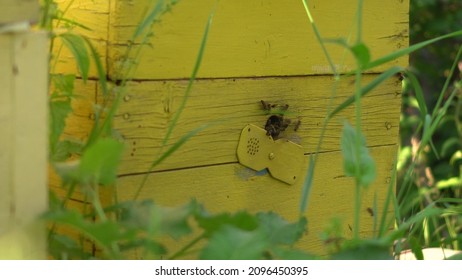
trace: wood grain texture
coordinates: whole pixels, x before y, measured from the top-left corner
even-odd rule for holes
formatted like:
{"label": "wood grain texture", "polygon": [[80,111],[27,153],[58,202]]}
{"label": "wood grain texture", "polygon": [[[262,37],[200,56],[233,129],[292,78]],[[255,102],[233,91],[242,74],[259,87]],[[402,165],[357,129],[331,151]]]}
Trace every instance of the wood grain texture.
{"label": "wood grain texture", "polygon": [[[291,186],[273,179],[268,175],[258,175],[250,170],[238,164],[227,164],[154,173],[150,175],[146,184],[140,195],[140,199],[153,199],[156,203],[166,206],[176,206],[187,203],[193,198],[204,204],[206,209],[214,213],[226,211],[236,211],[244,209],[254,212],[263,211],[273,211],[292,221],[298,219],[301,190],[303,180],[299,180],[296,184]],[[344,235],[352,236],[348,225],[353,226],[354,180],[344,176],[340,152],[330,152],[319,155],[307,213],[309,230],[298,245],[301,248],[317,253],[325,253],[319,234],[327,227],[334,216],[342,220]],[[377,178],[370,188],[365,192],[361,212],[361,228],[362,236],[369,236],[373,230],[373,218],[367,211],[367,207],[372,207],[374,194],[377,194],[377,206],[383,207],[386,194],[397,149],[396,145],[371,148],[371,154],[377,165]],[[120,201],[132,199],[143,175],[121,177],[117,188]],[[168,243],[173,252],[185,242]],[[302,169],[307,170],[307,160]]]}
{"label": "wood grain texture", "polygon": [[15,22],[22,21],[26,21],[37,22],[39,15],[39,2],[35,0],[0,0],[0,25],[2,24]]}
{"label": "wood grain texture", "polygon": [[[196,81],[191,95],[168,144],[164,151],[184,135],[201,125],[209,123],[212,125],[199,133],[188,141],[155,170],[163,170],[237,162],[236,151],[241,130],[249,123],[264,127],[268,117],[261,106],[260,99],[274,103],[289,104],[288,117],[294,119],[301,118],[301,124],[297,132],[293,131],[294,127],[289,125],[285,137],[301,144],[305,153],[313,153],[316,147],[334,83],[331,77],[324,76],[265,78],[253,79],[217,79]],[[126,151],[119,174],[146,172],[153,161],[159,156],[162,140],[185,92],[187,81],[130,82],[127,93],[115,119],[114,126],[125,139]],[[399,92],[401,88],[399,80],[391,79],[372,92],[362,100],[362,126],[369,146],[375,146],[396,144],[398,139],[401,101]],[[344,119],[354,121],[354,107],[352,106],[331,121],[327,129],[321,152],[339,150],[341,131]],[[353,90],[352,80],[345,78],[338,84],[335,105],[339,104],[352,94]],[[363,79],[366,84],[377,75],[369,75]]]}
{"label": "wood grain texture", "polygon": [[0,62],[3,66],[0,73],[0,83],[2,87],[0,101],[0,135],[2,135],[0,157],[0,248],[0,259],[40,259],[46,257],[45,244],[45,226],[38,218],[47,208],[46,168],[47,164],[47,142],[48,130],[47,93],[48,41],[47,34],[41,32],[25,33],[0,35],[0,44],[2,51],[0,57]]}
{"label": "wood grain texture", "polygon": [[[134,79],[162,79],[185,78],[190,77],[209,15],[214,9],[215,13],[199,74],[199,77],[242,77],[322,74],[331,73],[327,61],[315,36],[301,1],[297,0],[282,1],[274,0],[255,1],[241,0],[225,0],[217,2],[213,0],[181,1],[160,18],[160,22],[153,27],[152,48],[144,46]],[[392,0],[385,3],[380,0],[364,0],[363,19],[363,40],[369,46],[373,60],[408,45],[408,1]],[[149,8],[148,1],[138,1],[136,5],[129,1],[117,1],[111,14],[109,60],[110,76],[114,76],[117,67],[136,26]],[[314,18],[323,37],[328,38],[354,38],[356,10],[356,0],[331,1],[315,0],[308,2]],[[339,71],[344,72],[356,68],[356,64],[350,53],[338,45],[328,43],[328,49]],[[407,57],[392,62],[393,65],[407,66]],[[372,71],[381,72],[391,64],[376,68]]]}

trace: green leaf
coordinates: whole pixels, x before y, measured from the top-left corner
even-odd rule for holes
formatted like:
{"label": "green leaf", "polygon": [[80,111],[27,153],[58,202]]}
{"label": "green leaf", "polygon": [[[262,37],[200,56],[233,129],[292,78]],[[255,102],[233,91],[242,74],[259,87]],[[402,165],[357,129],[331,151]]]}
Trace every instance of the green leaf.
{"label": "green leaf", "polygon": [[298,222],[294,223],[290,223],[285,220],[274,212],[267,213],[258,213],[257,217],[260,223],[260,228],[265,232],[268,237],[268,239],[272,245],[292,245],[302,237],[306,229],[307,222],[306,218],[302,217]]}
{"label": "green leaf", "polygon": [[116,210],[121,212],[121,223],[128,228],[145,230],[149,236],[161,234],[167,234],[171,236],[175,239],[178,239],[183,236],[192,232],[188,222],[188,220],[196,211],[198,207],[197,203],[194,201],[183,206],[176,207],[172,208],[159,206],[150,200],[146,200],[141,202],[130,201],[122,204],[113,206],[105,211],[112,211]]}
{"label": "green leaf", "polygon": [[60,225],[68,225],[75,229],[86,237],[96,242],[112,258],[117,257],[112,250],[112,246],[119,240],[130,239],[134,238],[133,232],[127,231],[122,231],[118,224],[112,221],[104,221],[91,222],[84,217],[78,210],[67,210],[55,211],[46,213],[43,217],[47,221],[56,223]]}
{"label": "green leaf", "polygon": [[213,260],[251,260],[262,259],[263,254],[269,244],[262,232],[257,230],[251,231],[247,231],[237,228],[229,226],[225,226],[213,234],[208,243],[200,254],[200,259]]}
{"label": "green leaf", "polygon": [[448,260],[462,260],[462,253],[460,253],[458,254],[453,255],[450,257],[446,259]]}
{"label": "green leaf", "polygon": [[311,254],[310,254],[304,251],[295,249],[282,248],[278,247],[273,247],[275,248],[271,248],[271,252],[272,252],[276,259],[285,260],[318,260],[321,258],[315,255]]}
{"label": "green leaf", "polygon": [[[344,171],[346,176],[350,176],[354,177],[359,176],[359,178],[357,178],[362,186],[367,186],[371,184],[374,180],[376,176],[376,169],[374,161],[370,155],[363,135],[357,135],[356,131],[349,123],[345,121],[342,133],[341,144],[342,153],[344,161]],[[358,138],[359,136],[360,147],[356,147]],[[358,161],[360,170],[358,171],[356,170]],[[356,149],[359,149],[359,159],[357,155]]]}
{"label": "green leaf", "polygon": [[49,137],[50,145],[50,152],[52,153],[51,157],[53,158],[53,155],[56,151],[56,147],[60,137],[64,130],[65,126],[65,122],[67,117],[72,110],[70,102],[70,98],[65,100],[58,100],[50,102],[49,106],[50,108],[50,114],[51,118],[50,123],[50,139]]}
{"label": "green leaf", "polygon": [[370,61],[370,53],[368,48],[364,43],[360,43],[353,46],[350,49],[353,54],[358,62],[361,68],[363,68],[367,66]]}
{"label": "green leaf", "polygon": [[90,64],[90,59],[87,48],[86,49],[85,41],[82,37],[69,32],[58,35],[58,37],[62,39],[63,44],[70,50],[74,57],[78,68],[83,80],[87,82],[89,72]]}
{"label": "green leaf", "polygon": [[392,256],[390,253],[390,249],[388,245],[384,243],[379,242],[375,240],[361,240],[361,241],[349,244],[346,248],[336,254],[332,255],[332,259],[337,260],[393,260]]}
{"label": "green leaf", "polygon": [[171,236],[175,239],[178,239],[183,236],[191,233],[192,231],[189,225],[188,220],[193,214],[197,210],[197,205],[194,201],[188,204],[180,207],[170,208],[164,207],[160,208],[161,226],[160,228],[162,233],[167,234]]}
{"label": "green leaf", "polygon": [[64,96],[71,97],[73,96],[74,89],[75,75],[73,74],[66,75],[58,74],[54,74],[50,75],[51,82],[52,81],[55,88],[54,91],[54,95],[51,97],[60,97]]}
{"label": "green leaf", "polygon": [[418,107],[420,111],[421,119],[423,121],[428,112],[422,88],[416,76],[410,71],[406,71],[406,76],[408,80],[412,86],[418,103]]}
{"label": "green leaf", "polygon": [[108,138],[103,138],[97,140],[94,144],[88,147],[84,152],[80,161],[79,174],[79,181],[85,185],[90,185],[94,183],[99,183],[103,185],[111,185],[117,180],[117,170],[122,154],[124,145],[116,140]]}
{"label": "green leaf", "polygon": [[[406,234],[407,234],[410,229],[415,225],[423,222],[423,220],[428,219],[432,217],[438,217],[444,213],[443,209],[436,208],[431,205],[425,208],[412,216],[403,223],[399,224],[398,228],[392,231],[387,237],[388,241],[392,242],[398,240]],[[394,207],[398,215],[400,213],[396,210],[400,207]],[[393,205],[396,206],[398,205]]]}
{"label": "green leaf", "polygon": [[[459,150],[461,147],[460,141],[458,137],[451,137],[445,139],[441,149],[441,156],[444,157],[449,157],[452,153],[452,157],[454,157],[455,156],[457,152],[461,153],[453,159],[455,160],[462,159],[462,154]],[[451,158],[451,161],[450,161],[453,166],[454,162]]]}
{"label": "green leaf", "polygon": [[242,211],[235,213],[233,216],[229,213],[223,213],[216,215],[209,215],[206,213],[202,213],[195,216],[199,226],[205,231],[206,236],[211,236],[217,231],[226,226],[233,226],[233,227],[248,231],[255,230],[258,226],[258,221],[256,217],[252,215],[247,212]]}
{"label": "green leaf", "polygon": [[120,245],[120,249],[122,252],[140,248],[144,249],[145,251],[157,256],[167,253],[166,249],[163,245],[156,241],[148,238],[143,238],[137,237],[136,239],[132,239],[127,241]]}
{"label": "green leaf", "polygon": [[79,177],[79,173],[80,161],[76,160],[73,161],[59,162],[55,162],[54,161],[53,166],[55,170],[60,177],[63,182],[63,186],[64,185],[78,184],[80,182]]}
{"label": "green leaf", "polygon": [[414,237],[411,236],[409,239],[410,244],[411,246],[411,250],[413,254],[414,254],[417,260],[424,260],[424,257],[421,245],[419,244],[419,240]]}
{"label": "green leaf", "polygon": [[83,144],[82,143],[68,140],[63,140],[65,141],[58,141],[55,146],[51,156],[51,160],[54,161],[63,161],[67,159],[73,154],[81,154],[83,148]]}
{"label": "green leaf", "polygon": [[451,157],[450,160],[450,164],[454,166],[455,166],[455,164],[459,162],[461,159],[462,161],[462,151],[460,150],[456,151]]}
{"label": "green leaf", "polygon": [[97,50],[89,39],[85,37],[84,39],[89,49],[94,62],[96,67],[98,78],[98,82],[101,86],[101,90],[104,96],[107,96],[109,92],[107,82],[107,75],[102,62],[101,60],[101,56],[98,52]]}
{"label": "green leaf", "polygon": [[67,235],[63,235],[56,233],[54,233],[49,241],[48,246],[49,254],[56,260],[82,259],[88,260],[94,258],[91,253],[86,251],[83,247],[74,240]]}
{"label": "green leaf", "polygon": [[458,188],[462,187],[462,181],[460,177],[452,177],[450,178],[445,180],[441,180],[437,182],[436,186],[438,189],[453,188]]}
{"label": "green leaf", "polygon": [[406,146],[404,147],[403,147],[399,150],[398,163],[396,166],[396,169],[400,171],[403,170],[409,162],[411,161],[412,157],[412,150],[411,146]]}

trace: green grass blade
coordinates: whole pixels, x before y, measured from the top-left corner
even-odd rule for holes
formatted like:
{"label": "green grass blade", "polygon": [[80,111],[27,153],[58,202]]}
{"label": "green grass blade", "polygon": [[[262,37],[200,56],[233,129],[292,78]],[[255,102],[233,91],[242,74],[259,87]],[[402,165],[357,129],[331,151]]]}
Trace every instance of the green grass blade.
{"label": "green grass blade", "polygon": [[79,71],[82,76],[82,79],[86,82],[88,78],[90,63],[90,58],[87,49],[85,45],[85,41],[82,37],[69,32],[58,35],[65,46],[70,50],[74,57]]}
{"label": "green grass blade", "polygon": [[371,69],[375,67],[379,66],[397,59],[403,56],[409,55],[411,53],[432,44],[441,40],[459,36],[462,36],[462,30],[454,32],[439,37],[415,44],[406,48],[395,51],[369,63],[364,69],[365,70]]}
{"label": "green grass blade", "polygon": [[418,213],[412,216],[410,219],[403,223],[399,225],[399,227],[388,236],[389,240],[393,241],[398,239],[403,236],[403,235],[409,231],[409,229],[413,227],[413,225],[422,223],[425,220],[431,217],[434,217],[439,216],[444,213],[444,210],[430,206],[429,206],[424,209]]}
{"label": "green grass blade", "polygon": [[148,171],[144,176],[141,183],[138,188],[134,196],[133,200],[137,200],[141,191],[144,186],[146,182],[150,172],[157,166],[170,156],[191,138],[201,131],[208,127],[211,124],[206,124],[201,126],[200,126],[195,129],[184,135],[157,159],[152,163]]}
{"label": "green grass blade", "polygon": [[[396,66],[389,69],[383,73],[381,74],[371,82],[361,89],[360,96],[362,97],[391,77],[404,70],[404,68],[397,66]],[[343,110],[355,102],[355,96],[353,95],[346,100],[341,104],[338,106],[333,110],[331,112],[328,116],[329,120],[330,119]]]}
{"label": "green grass blade", "polygon": [[163,10],[164,5],[164,1],[163,0],[159,0],[153,10],[152,8],[149,13],[144,19],[137,27],[133,35],[133,40],[138,37],[143,33],[149,28],[151,27],[153,23],[157,20],[159,14],[161,14]]}
{"label": "green grass blade", "polygon": [[310,155],[308,171],[307,169],[307,175],[304,182],[302,189],[302,192],[300,206],[299,212],[300,210],[300,216],[303,216],[304,211],[305,212],[308,205],[309,197],[313,181],[314,173],[315,162],[314,155]]}
{"label": "green grass blade", "polygon": [[91,56],[96,67],[98,78],[99,83],[104,96],[107,96],[108,92],[107,79],[106,72],[102,63],[100,54],[98,52],[92,43],[88,38],[84,37],[84,39],[87,45],[90,50]]}
{"label": "green grass blade", "polygon": [[184,109],[192,89],[193,84],[195,80],[201,64],[205,50],[205,48],[208,37],[210,26],[211,26],[214,13],[214,11],[212,11],[209,16],[203,35],[198,53],[193,70],[188,83],[184,96],[180,105],[172,120],[171,124],[169,126],[166,134],[161,145],[165,145],[169,139],[173,130],[177,123],[181,114]]}
{"label": "green grass blade", "polygon": [[[86,144],[86,147],[90,146],[98,137],[106,131],[110,130],[111,124],[116,111],[118,108],[118,103],[116,100],[109,109],[109,111],[105,118],[101,127],[99,125],[101,118],[101,111],[105,109],[105,107],[101,108],[99,112],[96,114],[94,123]],[[102,63],[101,58],[98,52],[92,43],[88,38],[84,37],[84,39],[89,49],[90,49],[91,55],[96,66],[97,73],[98,77],[98,81],[99,85],[104,97],[107,97],[109,93],[106,72]]]}
{"label": "green grass blade", "polygon": [[373,222],[373,230],[374,236],[377,236],[377,232],[378,220],[377,216],[378,212],[377,192],[375,192],[374,195],[372,210]]}
{"label": "green grass blade", "polygon": [[417,100],[421,116],[421,119],[424,120],[427,113],[428,112],[425,100],[424,98],[424,94],[421,86],[416,76],[410,71],[406,71],[405,73],[408,80],[411,84],[411,85],[414,90],[415,96]]}
{"label": "green grass blade", "polygon": [[310,11],[307,1],[308,0],[302,0],[305,10],[311,24],[316,37],[330,66],[332,70],[335,77],[337,77],[338,76],[336,68],[334,63],[330,55],[325,46],[324,41],[321,36],[316,24],[315,23]]}
{"label": "green grass blade", "polygon": [[[396,163],[393,164],[394,168],[393,169],[388,187],[387,195],[384,204],[380,220],[379,229],[379,234],[378,236],[379,238],[385,235],[385,234],[388,229],[388,222],[387,224],[388,218],[388,210],[392,201],[393,197],[395,197],[394,186],[395,186],[397,170],[396,165]],[[395,210],[396,212],[398,208],[397,205],[394,205]],[[395,157],[395,163],[397,159]],[[399,218],[396,215],[395,218]]]}
{"label": "green grass blade", "polygon": [[459,49],[457,54],[453,62],[453,64],[448,75],[444,85],[439,95],[436,105],[435,104],[434,110],[432,114],[432,118],[434,118],[440,107],[446,92],[452,79],[455,72],[456,68],[461,60],[462,52],[462,45]]}

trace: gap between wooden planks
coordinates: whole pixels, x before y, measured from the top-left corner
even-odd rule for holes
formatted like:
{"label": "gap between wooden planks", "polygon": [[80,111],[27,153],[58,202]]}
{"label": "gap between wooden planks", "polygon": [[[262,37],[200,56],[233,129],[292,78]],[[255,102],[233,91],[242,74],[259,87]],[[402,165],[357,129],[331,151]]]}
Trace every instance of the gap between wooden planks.
{"label": "gap between wooden planks", "polygon": [[[169,141],[162,151],[166,150],[183,136],[189,132],[204,124],[213,124],[190,139],[179,149],[154,170],[168,170],[237,162],[236,151],[241,130],[249,123],[264,127],[268,117],[262,108],[260,100],[289,105],[287,116],[293,120],[300,118],[301,124],[296,133],[290,125],[285,133],[285,137],[302,145],[305,153],[314,153],[334,83],[332,77],[322,76],[309,76],[305,77],[281,77],[234,79],[207,79],[195,81],[190,97]],[[160,155],[162,140],[185,92],[187,81],[183,80],[155,81],[130,82],[114,122],[115,128],[122,136],[126,144],[126,150],[119,174],[124,175],[146,172],[154,160]],[[397,77],[387,81],[362,99],[362,127],[368,146],[376,146],[396,144],[398,140],[401,99],[400,93],[401,84]],[[351,106],[331,121],[327,129],[321,152],[340,150],[340,136],[344,120],[354,121],[354,106]],[[353,79],[343,78],[338,85],[334,107],[353,94]],[[374,74],[364,76],[364,84],[371,81],[378,76]]]}

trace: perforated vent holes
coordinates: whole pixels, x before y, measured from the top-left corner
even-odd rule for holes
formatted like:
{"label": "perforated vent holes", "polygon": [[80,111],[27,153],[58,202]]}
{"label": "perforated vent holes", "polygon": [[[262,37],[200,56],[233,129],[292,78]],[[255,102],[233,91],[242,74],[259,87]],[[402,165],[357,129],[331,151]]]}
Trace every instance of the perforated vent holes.
{"label": "perforated vent holes", "polygon": [[256,155],[259,151],[259,139],[253,137],[249,139],[248,138],[247,145],[247,153],[253,156],[254,155]]}

